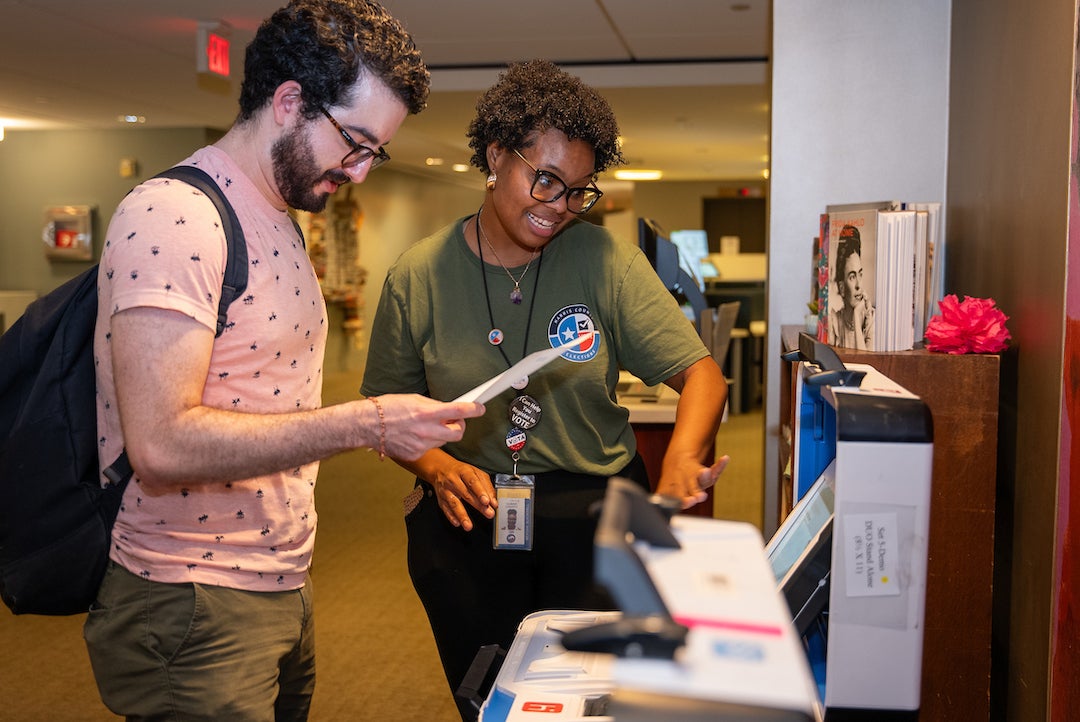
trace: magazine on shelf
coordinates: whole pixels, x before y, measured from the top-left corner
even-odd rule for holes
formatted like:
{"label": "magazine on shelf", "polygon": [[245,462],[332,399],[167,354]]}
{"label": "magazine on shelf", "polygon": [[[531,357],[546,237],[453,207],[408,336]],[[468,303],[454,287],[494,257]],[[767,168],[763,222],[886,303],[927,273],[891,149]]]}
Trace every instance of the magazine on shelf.
{"label": "magazine on shelf", "polygon": [[827,257],[828,299],[825,318],[827,341],[830,345],[867,350],[882,350],[877,344],[878,268],[878,214],[901,206],[892,200],[874,203],[831,205],[826,208],[828,216],[828,252]]}
{"label": "magazine on shelf", "polygon": [[941,229],[941,204],[881,201],[828,206],[819,224],[822,232],[822,249],[827,265],[818,278],[825,282],[824,299],[819,298],[819,339],[835,346],[875,351],[909,350],[923,339],[927,322],[936,309],[942,293],[944,244]]}

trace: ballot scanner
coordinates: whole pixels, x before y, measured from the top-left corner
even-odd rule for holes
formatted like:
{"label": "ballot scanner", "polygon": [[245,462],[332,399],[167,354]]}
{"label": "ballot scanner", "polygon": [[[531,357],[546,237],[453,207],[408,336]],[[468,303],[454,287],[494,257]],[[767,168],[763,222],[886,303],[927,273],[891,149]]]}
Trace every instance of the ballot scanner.
{"label": "ballot scanner", "polygon": [[636,484],[614,477],[608,484],[595,543],[597,580],[610,590],[619,612],[547,611],[530,615],[523,621],[479,712],[481,722],[536,720],[691,721],[704,720],[766,720],[780,722],[814,722],[822,716],[808,661],[765,554],[760,532],[750,524],[678,515],[661,499],[647,496]]}
{"label": "ballot scanner", "polygon": [[929,518],[932,423],[925,403],[868,365],[843,365],[830,348],[808,336],[800,346],[799,399],[807,404],[795,426],[803,479],[795,505],[767,546],[752,525],[676,514],[671,500],[647,495],[634,485],[618,478],[609,481],[595,541],[596,577],[615,598],[619,612],[547,611],[527,616],[485,693],[474,694],[481,722],[519,722],[523,720],[610,720],[617,722],[700,720],[916,720],[919,706]]}

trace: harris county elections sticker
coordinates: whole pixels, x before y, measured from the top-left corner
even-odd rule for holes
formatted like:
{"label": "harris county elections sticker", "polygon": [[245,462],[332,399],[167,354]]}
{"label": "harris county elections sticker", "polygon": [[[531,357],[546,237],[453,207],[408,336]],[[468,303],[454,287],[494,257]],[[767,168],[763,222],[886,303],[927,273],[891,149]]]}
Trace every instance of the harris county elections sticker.
{"label": "harris county elections sticker", "polygon": [[549,341],[552,347],[558,347],[573,341],[582,335],[592,335],[592,338],[583,342],[575,350],[568,350],[563,354],[563,358],[575,362],[583,362],[591,360],[598,354],[600,343],[600,334],[597,332],[587,306],[583,304],[573,304],[564,307],[555,313],[552,317],[548,327]]}

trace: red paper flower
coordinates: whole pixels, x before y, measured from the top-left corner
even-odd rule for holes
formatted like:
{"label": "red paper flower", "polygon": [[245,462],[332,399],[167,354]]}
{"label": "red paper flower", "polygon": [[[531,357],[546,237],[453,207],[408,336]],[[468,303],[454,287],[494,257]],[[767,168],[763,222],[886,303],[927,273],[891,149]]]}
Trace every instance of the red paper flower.
{"label": "red paper flower", "polygon": [[953,354],[980,353],[996,353],[1004,350],[1011,336],[1005,325],[1008,318],[1003,312],[996,308],[994,300],[965,297],[963,302],[958,301],[957,295],[951,294],[944,297],[939,303],[941,313],[930,320],[926,332],[926,348],[931,351]]}

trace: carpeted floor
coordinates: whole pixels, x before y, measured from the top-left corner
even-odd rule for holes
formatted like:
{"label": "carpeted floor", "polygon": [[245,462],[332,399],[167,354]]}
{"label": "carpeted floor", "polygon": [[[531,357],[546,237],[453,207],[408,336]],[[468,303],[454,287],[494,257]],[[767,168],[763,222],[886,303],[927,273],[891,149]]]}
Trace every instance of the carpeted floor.
{"label": "carpeted floor", "polygon": [[[318,488],[319,528],[313,571],[317,602],[318,683],[311,720],[378,720],[382,722],[449,722],[458,718],[440,666],[423,610],[413,591],[406,570],[401,498],[411,489],[412,479],[400,468],[367,452],[353,452],[323,462]],[[118,719],[104,708],[97,695],[81,633],[82,617],[16,617],[0,608],[0,718],[9,722],[93,722]],[[733,417],[721,429],[717,451],[734,457],[716,493],[715,516],[761,524],[762,428],[760,411]],[[360,375],[352,371],[326,377],[326,403],[355,397]]]}

